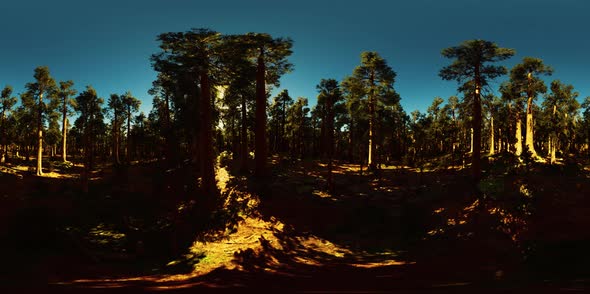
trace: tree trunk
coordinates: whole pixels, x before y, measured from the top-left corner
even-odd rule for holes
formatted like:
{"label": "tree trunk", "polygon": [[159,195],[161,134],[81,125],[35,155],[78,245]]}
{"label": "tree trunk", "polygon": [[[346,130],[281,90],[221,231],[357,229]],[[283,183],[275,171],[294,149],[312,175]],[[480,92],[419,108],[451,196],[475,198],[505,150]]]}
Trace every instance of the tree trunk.
{"label": "tree trunk", "polygon": [[327,124],[327,136],[328,150],[327,148],[328,156],[328,175],[327,179],[328,187],[328,192],[333,195],[335,188],[332,172],[332,163],[334,151],[334,120],[333,105],[332,96],[328,94],[327,99],[327,115],[328,119]]}
{"label": "tree trunk", "polygon": [[131,111],[131,107],[132,106],[128,105],[127,110],[127,134],[125,150],[125,155],[127,164],[130,164],[131,160],[130,159],[129,147],[130,143],[130,127]]}
{"label": "tree trunk", "polygon": [[265,65],[264,48],[260,48],[257,64],[256,87],[256,121],[255,144],[255,175],[260,179],[266,176],[266,161],[267,157],[266,150],[266,97],[265,74],[266,70]]}
{"label": "tree trunk", "polygon": [[[549,147],[550,151],[550,164],[555,164],[556,162],[556,143],[557,143],[554,137],[552,136],[550,136],[550,143],[551,143]],[[554,138],[551,138],[552,137]]]}
{"label": "tree trunk", "polygon": [[533,159],[534,158],[538,157],[538,156],[534,148],[534,143],[533,134],[534,132],[533,127],[534,129],[533,120],[533,97],[529,96],[527,103],[526,122],[526,139],[525,143],[528,148],[532,154]]}
{"label": "tree trunk", "polygon": [[120,158],[119,154],[120,146],[120,138],[119,131],[120,133],[120,128],[118,124],[119,119],[118,116],[118,112],[115,108],[114,114],[113,127],[113,148],[114,162],[116,165],[120,165]]}
{"label": "tree trunk", "polygon": [[5,110],[3,107],[0,117],[0,163],[4,163],[6,160],[7,147],[6,144],[6,137],[4,133],[4,122]]}
{"label": "tree trunk", "polygon": [[516,139],[515,146],[515,155],[519,157],[522,153],[523,149],[522,138],[521,121],[520,117],[520,113],[517,109],[516,114],[516,122],[515,135]]}
{"label": "tree trunk", "polygon": [[241,159],[240,164],[240,172],[248,172],[248,145],[247,126],[246,97],[243,95],[241,95],[242,100],[241,101],[241,133],[240,156]]}
{"label": "tree trunk", "polygon": [[474,130],[472,127],[470,130],[470,153],[473,153],[474,151],[474,137],[473,132],[474,134]]}
{"label": "tree trunk", "polygon": [[481,176],[480,151],[481,151],[481,120],[482,122],[481,106],[480,91],[481,87],[480,72],[480,68],[476,66],[475,73],[475,92],[473,104],[473,142],[472,165],[472,174],[476,183],[480,180]]}
{"label": "tree trunk", "polygon": [[498,151],[500,154],[503,150],[503,145],[502,134],[502,130],[500,127],[498,130],[499,135],[498,138]]}
{"label": "tree trunk", "polygon": [[490,146],[489,155],[494,155],[495,153],[495,147],[494,128],[494,120],[493,116],[491,116],[490,127]]}
{"label": "tree trunk", "polygon": [[375,113],[374,80],[374,75],[375,74],[371,73],[370,78],[370,91],[368,99],[369,105],[369,137],[368,160],[368,168],[372,171],[376,169],[375,155],[374,153],[376,148],[375,133]]}
{"label": "tree trunk", "polygon": [[67,115],[67,98],[64,98],[63,102],[62,117],[62,160],[63,162],[67,162],[67,122],[68,124]]}
{"label": "tree trunk", "polygon": [[38,126],[38,132],[37,159],[36,174],[37,176],[41,176],[43,175],[42,166],[43,144],[43,138],[42,117],[42,106],[43,94],[39,94],[38,115],[38,122],[37,120]]}
{"label": "tree trunk", "polygon": [[202,189],[206,198],[205,201],[207,208],[212,208],[217,193],[217,189],[215,179],[215,173],[213,147],[212,116],[210,81],[207,73],[201,73],[200,77],[201,91],[201,125],[202,123],[200,143],[202,152],[201,160],[202,168]]}
{"label": "tree trunk", "polygon": [[350,127],[349,132],[349,147],[348,151],[349,155],[349,160],[351,163],[354,162],[354,156],[353,152],[354,148],[353,132],[354,122],[352,118],[352,113],[351,115]]}

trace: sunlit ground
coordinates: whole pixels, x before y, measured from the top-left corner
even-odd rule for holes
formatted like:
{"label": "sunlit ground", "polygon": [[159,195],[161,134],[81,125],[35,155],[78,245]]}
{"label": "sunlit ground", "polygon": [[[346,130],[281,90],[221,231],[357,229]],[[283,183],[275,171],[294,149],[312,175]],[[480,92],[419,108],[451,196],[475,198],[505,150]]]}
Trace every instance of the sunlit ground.
{"label": "sunlit ground", "polygon": [[[393,252],[370,253],[362,251],[356,251],[333,243],[325,239],[312,234],[297,235],[291,228],[275,218],[265,220],[256,212],[249,215],[243,215],[235,229],[217,233],[207,241],[195,241],[190,248],[188,253],[176,260],[172,260],[166,265],[171,267],[181,264],[190,264],[192,268],[189,272],[176,274],[160,274],[136,277],[97,279],[80,279],[67,282],[60,282],[59,284],[106,288],[117,287],[126,287],[133,283],[141,283],[145,288],[162,289],[182,288],[204,284],[195,280],[220,269],[241,272],[264,272],[272,274],[285,275],[293,274],[293,269],[300,267],[320,267],[327,264],[338,264],[363,269],[403,265],[408,262],[395,259],[397,254]],[[259,203],[257,197],[249,194],[236,192],[240,201],[244,201],[245,205],[255,210]],[[218,186],[223,191],[231,177],[224,168],[220,168],[217,174]],[[208,287],[216,286],[209,283]],[[230,205],[229,201],[224,205]]]}

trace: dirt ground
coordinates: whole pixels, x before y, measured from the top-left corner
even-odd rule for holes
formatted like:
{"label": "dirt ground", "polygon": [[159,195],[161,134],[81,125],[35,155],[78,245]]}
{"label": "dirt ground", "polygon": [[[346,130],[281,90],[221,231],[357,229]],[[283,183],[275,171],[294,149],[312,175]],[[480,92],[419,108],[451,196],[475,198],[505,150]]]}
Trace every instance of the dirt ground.
{"label": "dirt ground", "polygon": [[[4,266],[0,275],[1,288],[23,291],[93,292],[196,291],[235,292],[250,288],[267,292],[346,293],[503,292],[538,292],[583,291],[590,281],[589,248],[590,203],[586,195],[590,189],[589,173],[582,164],[553,167],[542,165],[512,170],[498,161],[487,162],[484,180],[477,186],[470,181],[469,171],[460,167],[419,170],[401,166],[383,166],[379,173],[359,173],[359,166],[338,161],[334,169],[334,193],[328,193],[326,165],[316,161],[288,161],[274,158],[271,175],[263,181],[255,181],[221,167],[217,174],[221,195],[221,209],[207,225],[190,225],[204,220],[182,219],[182,210],[200,201],[192,188],[183,184],[189,176],[185,169],[162,174],[155,164],[135,165],[124,170],[105,169],[95,171],[90,194],[83,194],[79,179],[73,176],[60,176],[59,168],[49,177],[34,177],[26,169],[10,167],[0,171],[0,229]],[[174,225],[165,230],[150,229],[165,221]],[[184,241],[180,236],[195,236]]]}

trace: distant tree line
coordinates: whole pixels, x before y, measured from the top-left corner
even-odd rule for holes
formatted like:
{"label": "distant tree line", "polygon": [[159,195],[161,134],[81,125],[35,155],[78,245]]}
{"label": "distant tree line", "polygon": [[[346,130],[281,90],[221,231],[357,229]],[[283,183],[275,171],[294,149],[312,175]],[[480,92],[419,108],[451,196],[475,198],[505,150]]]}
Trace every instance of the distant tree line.
{"label": "distant tree line", "polygon": [[[11,86],[5,86],[0,95],[0,157],[2,162],[35,158],[35,174],[43,175],[46,157],[84,162],[84,179],[97,162],[118,166],[131,164],[135,161],[160,160],[168,169],[190,162],[196,175],[201,178],[201,190],[206,195],[216,195],[215,174],[216,157],[222,153],[231,159],[239,171],[263,179],[268,175],[267,161],[272,154],[284,159],[297,160],[318,158],[328,163],[329,184],[334,160],[364,165],[371,171],[378,171],[383,164],[417,166],[435,158],[446,158],[448,166],[470,161],[475,179],[482,177],[480,161],[484,151],[490,155],[506,151],[518,156],[525,154],[554,163],[561,158],[587,152],[590,139],[590,96],[580,105],[573,87],[555,79],[548,87],[541,78],[552,74],[553,69],[537,58],[526,57],[510,70],[496,63],[512,57],[516,51],[482,40],[471,40],[441,51],[452,63],[440,70],[441,79],[458,81],[458,94],[447,98],[435,97],[425,113],[417,111],[407,114],[400,103],[401,99],[394,86],[397,74],[377,52],[362,52],[359,65],[341,81],[330,78],[321,79],[317,85],[317,104],[310,108],[306,97],[291,97],[287,89],[270,98],[271,89],[279,87],[280,77],[294,69],[288,58],[292,53],[293,40],[262,33],[226,35],[207,29],[194,29],[189,31],[164,33],[157,37],[161,50],[152,55],[151,64],[158,74],[149,93],[153,98],[149,114],[139,113],[140,101],[130,92],[110,94],[105,101],[90,85],[78,94],[72,81],[55,82],[47,66],[34,69],[33,81],[25,85],[26,91],[15,97]],[[508,73],[508,79],[494,90],[492,81]],[[535,103],[541,96],[544,100],[539,104]],[[72,125],[68,120],[77,117]]]}

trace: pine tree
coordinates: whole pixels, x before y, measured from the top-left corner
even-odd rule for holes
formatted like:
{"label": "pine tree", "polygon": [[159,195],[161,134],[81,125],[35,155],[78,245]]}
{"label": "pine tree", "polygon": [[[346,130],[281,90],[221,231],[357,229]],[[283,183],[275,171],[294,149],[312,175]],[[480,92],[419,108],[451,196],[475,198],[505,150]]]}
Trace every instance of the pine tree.
{"label": "pine tree", "polygon": [[447,58],[453,59],[453,63],[441,69],[439,74],[442,79],[447,80],[456,80],[462,87],[467,86],[470,81],[472,85],[473,101],[472,113],[473,117],[473,129],[474,145],[472,157],[472,175],[477,182],[481,177],[480,153],[481,149],[481,124],[482,120],[481,101],[481,93],[482,87],[487,86],[489,81],[507,73],[507,69],[503,66],[499,66],[487,64],[504,60],[509,58],[515,54],[514,49],[502,48],[490,41],[478,40],[470,40],[464,42],[458,46],[447,48],[442,50],[442,55]]}

